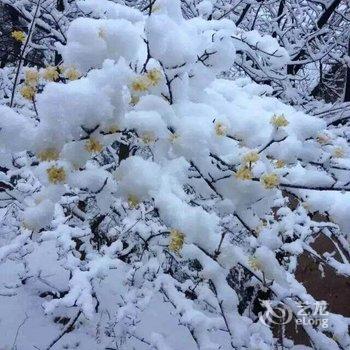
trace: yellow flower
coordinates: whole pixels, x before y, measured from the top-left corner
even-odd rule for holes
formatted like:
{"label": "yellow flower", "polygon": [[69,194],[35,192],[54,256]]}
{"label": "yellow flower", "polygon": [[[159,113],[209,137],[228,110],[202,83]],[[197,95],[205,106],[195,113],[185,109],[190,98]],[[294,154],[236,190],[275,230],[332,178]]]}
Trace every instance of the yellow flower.
{"label": "yellow flower", "polygon": [[80,76],[80,72],[75,68],[70,68],[64,71],[64,73],[65,77],[69,80],[74,81],[72,80],[77,80]]}
{"label": "yellow flower", "polygon": [[26,85],[29,85],[34,87],[37,85],[39,77],[38,71],[35,69],[27,69],[25,72],[25,81]]}
{"label": "yellow flower", "polygon": [[261,178],[260,180],[263,185],[266,189],[271,189],[277,187],[279,184],[279,179],[277,175],[273,173],[269,174],[264,174]]}
{"label": "yellow flower", "polygon": [[246,154],[243,159],[245,161],[243,162],[250,163],[254,163],[258,161],[260,157],[258,153],[254,151],[251,152]]}
{"label": "yellow flower", "polygon": [[279,115],[274,115],[271,119],[270,123],[276,127],[284,127],[288,125],[289,123],[288,121],[283,114]]}
{"label": "yellow flower", "polygon": [[152,134],[146,133],[141,136],[142,141],[147,145],[155,142],[155,138]]}
{"label": "yellow flower", "polygon": [[12,32],[11,35],[12,38],[19,42],[24,43],[26,39],[26,34],[22,31],[16,30]]}
{"label": "yellow flower", "polygon": [[99,153],[102,151],[103,147],[103,146],[98,140],[94,138],[90,138],[90,139],[86,141],[85,145],[85,149],[90,153]]}
{"label": "yellow flower", "polygon": [[130,208],[136,208],[139,204],[139,199],[134,195],[132,194],[128,196],[128,204]]}
{"label": "yellow flower", "polygon": [[43,73],[43,78],[48,81],[55,81],[59,78],[59,74],[57,68],[53,66],[50,66],[46,68]]}
{"label": "yellow flower", "polygon": [[115,124],[112,124],[114,125],[110,125],[107,129],[107,132],[112,134],[116,133],[120,131],[119,127]]}
{"label": "yellow flower", "polygon": [[150,83],[150,85],[154,86],[158,85],[161,80],[162,76],[161,72],[157,69],[152,69],[147,73],[147,77]]}
{"label": "yellow flower", "polygon": [[170,237],[169,250],[175,252],[175,253],[179,253],[183,246],[184,242],[184,238],[185,238],[184,234],[180,231],[176,229],[172,229],[170,232]]}
{"label": "yellow flower", "polygon": [[276,160],[274,164],[275,167],[277,168],[281,168],[285,167],[286,163],[282,160]]}
{"label": "yellow flower", "polygon": [[42,161],[49,161],[58,160],[59,156],[59,152],[55,149],[53,148],[49,148],[47,149],[42,151],[38,153],[38,158]]}
{"label": "yellow flower", "polygon": [[150,81],[147,78],[143,77],[138,77],[132,82],[131,87],[133,91],[138,92],[145,92],[149,89],[150,85]]}
{"label": "yellow flower", "polygon": [[227,128],[223,123],[219,122],[218,121],[215,125],[215,131],[218,136],[225,136],[227,132]]}
{"label": "yellow flower", "polygon": [[322,145],[329,143],[331,140],[331,139],[328,135],[322,134],[321,134],[316,137],[317,142]]}
{"label": "yellow flower", "polygon": [[28,85],[24,85],[21,89],[20,91],[22,96],[26,99],[31,100],[35,97],[36,93],[36,89],[33,87]]}
{"label": "yellow flower", "polygon": [[177,140],[179,139],[179,135],[175,133],[171,133],[169,137],[169,139],[170,143],[174,144],[176,141]]}
{"label": "yellow flower", "polygon": [[267,221],[263,219],[264,220],[261,220],[258,226],[256,226],[255,230],[254,230],[257,235],[259,235],[264,228],[265,227],[267,226]]}
{"label": "yellow flower", "polygon": [[339,147],[336,147],[333,151],[333,156],[337,158],[340,158],[344,157],[345,153],[343,148]]}
{"label": "yellow flower", "polygon": [[49,182],[55,184],[62,183],[64,182],[66,178],[66,174],[64,169],[65,168],[61,167],[52,166],[46,170],[48,176]]}
{"label": "yellow flower", "polygon": [[250,257],[248,260],[249,266],[253,269],[251,270],[257,271],[262,270],[262,265],[260,261],[255,257],[253,256],[254,257]]}
{"label": "yellow flower", "polygon": [[247,167],[240,167],[235,174],[236,178],[242,180],[251,180],[253,176],[251,170]]}
{"label": "yellow flower", "polygon": [[57,67],[59,72],[59,73],[63,74],[65,72],[66,68],[62,65],[61,65]]}
{"label": "yellow flower", "polygon": [[132,106],[134,106],[139,102],[140,98],[139,96],[133,95],[132,94],[130,102],[128,103]]}

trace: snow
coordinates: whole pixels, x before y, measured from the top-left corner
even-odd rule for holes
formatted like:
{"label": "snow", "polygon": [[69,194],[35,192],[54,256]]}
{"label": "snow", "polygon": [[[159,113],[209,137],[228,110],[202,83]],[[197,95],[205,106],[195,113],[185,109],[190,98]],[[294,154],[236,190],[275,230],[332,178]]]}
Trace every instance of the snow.
{"label": "snow", "polygon": [[77,4],[80,9],[86,14],[90,14],[94,17],[110,19],[124,19],[129,21],[133,23],[136,22],[142,21],[143,19],[142,13],[135,9],[126,7],[120,4],[106,0],[85,0],[83,1],[78,1]]}
{"label": "snow", "polygon": [[[34,103],[28,100],[24,108],[0,106],[0,161],[10,168],[1,172],[1,197],[7,211],[1,212],[0,261],[0,298],[9,302],[0,304],[0,347],[23,349],[33,346],[39,348],[128,349],[272,349],[277,345],[272,331],[257,321],[252,305],[259,290],[269,290],[274,303],[282,301],[295,311],[301,302],[316,302],[294,275],[298,256],[309,249],[316,234],[337,235],[345,248],[349,233],[349,179],[340,167],[349,167],[349,146],[344,136],[328,129],[324,120],[306,114],[272,96],[273,87],[255,83],[249,78],[230,80],[221,78],[231,67],[239,51],[258,56],[263,65],[281,71],[289,61],[288,52],[271,36],[239,29],[229,19],[206,21],[216,2],[204,0],[198,6],[200,16],[190,20],[183,19],[180,0],[156,0],[149,15],[111,1],[86,0],[77,2],[84,15],[73,20],[67,32],[67,45],[56,44],[63,59],[63,70],[76,69],[76,81],[61,73],[56,82],[41,82]],[[305,330],[319,349],[337,349],[334,335],[345,348],[350,343],[346,331],[350,320],[331,314],[332,325],[328,331],[305,326]],[[339,275],[350,276],[349,263],[342,252],[342,262],[327,253],[322,257]],[[326,213],[334,223],[320,223],[310,219],[313,212]],[[243,292],[251,287],[255,294],[250,297]],[[319,136],[330,135],[325,144]],[[175,235],[178,250],[172,248]]]}
{"label": "snow", "polygon": [[117,60],[122,57],[128,60],[134,59],[138,53],[139,48],[141,41],[141,32],[137,25],[131,23],[125,19],[103,20],[97,20],[89,18],[79,18],[71,24],[67,34],[68,44],[60,48],[66,66],[72,66],[78,69],[82,73],[86,73],[90,68],[100,68],[103,62],[107,58]]}
{"label": "snow", "polygon": [[[0,106],[1,121],[0,122],[0,141],[1,151],[5,153],[5,152],[10,150],[15,151],[19,151],[31,146],[30,145],[34,130],[34,123],[29,120],[20,114],[15,112],[7,106]],[[12,142],[16,138],[16,143]]]}
{"label": "snow", "polygon": [[[122,161],[116,173],[116,177],[118,180],[118,191],[128,199],[128,196],[133,195],[137,197],[140,201],[148,199],[151,194],[158,189],[158,182],[161,175],[161,169],[158,164],[152,163],[154,162],[143,160],[141,157],[135,156]],[[131,173],[138,174],[142,174],[142,177],[138,176],[130,177]]]}

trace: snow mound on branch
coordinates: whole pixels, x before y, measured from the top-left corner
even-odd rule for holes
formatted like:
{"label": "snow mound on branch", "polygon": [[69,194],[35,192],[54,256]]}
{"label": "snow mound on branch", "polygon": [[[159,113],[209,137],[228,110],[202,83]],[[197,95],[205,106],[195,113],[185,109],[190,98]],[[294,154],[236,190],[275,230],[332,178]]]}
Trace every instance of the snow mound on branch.
{"label": "snow mound on branch", "polygon": [[85,0],[81,1],[77,1],[78,7],[85,13],[94,17],[109,19],[123,19],[127,20],[131,22],[137,22],[143,20],[143,16],[141,12],[135,9],[131,8],[106,0]]}
{"label": "snow mound on branch", "polygon": [[1,150],[6,150],[19,151],[30,147],[32,136],[33,138],[34,127],[34,123],[29,119],[14,111],[10,108],[6,106],[0,106],[0,146]]}
{"label": "snow mound on branch", "polygon": [[68,45],[60,47],[61,52],[64,59],[65,65],[76,67],[81,73],[85,73],[92,68],[96,68],[100,67],[106,58],[117,60],[121,57],[130,60],[136,58],[140,46],[141,38],[141,32],[138,27],[125,19],[103,20],[97,20],[89,18],[77,18],[69,28],[67,35],[68,41]]}

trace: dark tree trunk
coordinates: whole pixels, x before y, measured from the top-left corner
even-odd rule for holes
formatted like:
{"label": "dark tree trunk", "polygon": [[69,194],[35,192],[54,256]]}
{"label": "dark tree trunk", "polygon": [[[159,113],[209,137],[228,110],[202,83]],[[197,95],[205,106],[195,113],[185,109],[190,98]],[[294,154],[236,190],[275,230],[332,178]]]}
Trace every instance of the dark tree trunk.
{"label": "dark tree trunk", "polygon": [[[350,64],[348,61],[346,72],[345,88],[344,101],[345,102],[350,102]],[[348,55],[350,58],[350,39],[349,37],[348,50]]]}
{"label": "dark tree trunk", "polygon": [[239,26],[239,25],[243,20],[245,17],[251,6],[249,3],[248,5],[246,5],[242,12],[241,16],[239,18],[235,24],[237,25],[235,26]]}
{"label": "dark tree trunk", "polygon": [[[281,0],[279,4],[278,12],[277,16],[278,20],[277,18],[278,27],[280,27],[280,23],[282,18],[282,16],[284,9],[285,4],[285,0]],[[276,38],[278,33],[274,32],[272,33],[272,37]]]}
{"label": "dark tree trunk", "polygon": [[319,19],[317,23],[317,24],[318,29],[320,29],[327,23],[329,19],[336,9],[339,4],[340,4],[341,0],[334,0],[331,4],[323,13]]}

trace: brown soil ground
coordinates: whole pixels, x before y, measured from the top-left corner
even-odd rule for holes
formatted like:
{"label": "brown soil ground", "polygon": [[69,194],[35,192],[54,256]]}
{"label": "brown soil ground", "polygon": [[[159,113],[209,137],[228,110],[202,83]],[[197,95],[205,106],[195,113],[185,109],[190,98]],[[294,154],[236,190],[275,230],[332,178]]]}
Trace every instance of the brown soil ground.
{"label": "brown soil ground", "polygon": [[[297,271],[296,272],[296,277],[305,287],[310,294],[318,301],[325,300],[328,305],[327,310],[333,313],[337,313],[350,318],[350,279],[343,276],[338,275],[334,270],[327,266],[324,266],[324,278],[319,269],[319,262],[317,261],[307,253],[303,253],[300,257]],[[296,326],[295,323],[286,327],[286,336],[294,340],[295,344],[302,344],[310,346],[308,337],[300,326]],[[331,240],[324,235],[320,235],[312,245],[313,249],[320,254],[327,252],[333,252],[335,248]],[[339,255],[336,254],[334,257],[339,259]]]}

